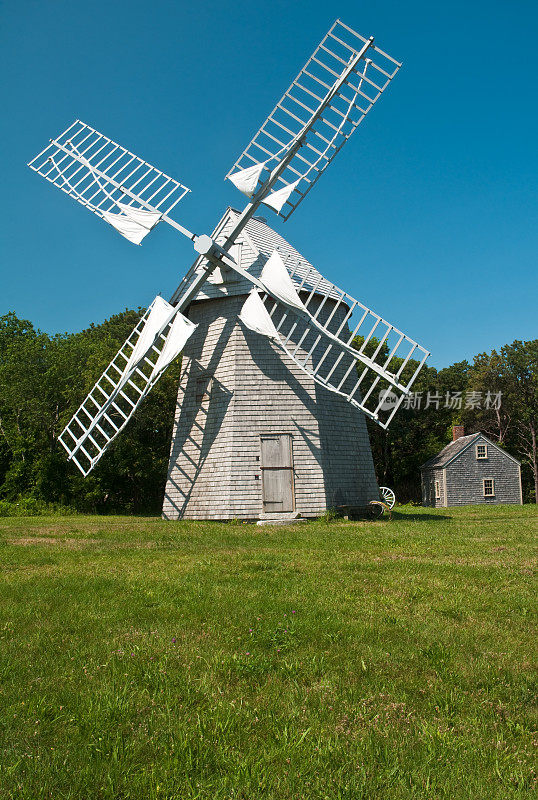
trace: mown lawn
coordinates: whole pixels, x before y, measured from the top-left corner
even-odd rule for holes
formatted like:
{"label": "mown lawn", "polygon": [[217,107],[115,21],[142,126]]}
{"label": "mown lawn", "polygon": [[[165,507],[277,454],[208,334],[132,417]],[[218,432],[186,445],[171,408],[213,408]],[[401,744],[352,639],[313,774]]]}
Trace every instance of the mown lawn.
{"label": "mown lawn", "polygon": [[538,529],[535,506],[430,510],[401,507],[391,522],[313,522],[287,528],[258,528],[253,525],[164,522],[156,518],[86,517],[0,519],[0,652],[1,796],[6,798],[149,799],[302,798],[439,798],[488,800],[534,796],[533,746],[537,745],[535,703],[533,542]]}

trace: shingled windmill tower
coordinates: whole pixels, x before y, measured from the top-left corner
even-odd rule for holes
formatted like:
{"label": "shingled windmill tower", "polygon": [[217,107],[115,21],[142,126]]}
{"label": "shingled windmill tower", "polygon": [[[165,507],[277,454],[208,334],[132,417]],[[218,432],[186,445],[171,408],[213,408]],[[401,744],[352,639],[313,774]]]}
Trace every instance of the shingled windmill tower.
{"label": "shingled windmill tower", "polygon": [[[379,496],[363,411],[317,383],[271,339],[249,329],[238,317],[252,286],[232,271],[215,271],[189,308],[189,318],[198,324],[184,351],[163,513],[166,518],[221,519],[257,519],[267,517],[318,516],[332,506],[363,507]],[[249,273],[259,276],[273,251],[278,252],[293,275],[302,300],[318,306],[325,299],[326,316],[334,309],[339,295],[328,281],[260,217],[251,218],[237,243],[234,256]],[[308,355],[316,338],[304,323],[296,326],[290,338],[297,359],[319,360],[324,349],[312,356]],[[215,232],[217,242],[223,239],[240,214],[228,208]],[[337,330],[349,307],[344,303],[332,319]]]}
{"label": "shingled windmill tower", "polygon": [[189,189],[78,119],[29,163],[31,168],[97,215],[132,243],[139,244],[162,221],[192,241],[198,256],[169,302],[157,296],[62,432],[60,440],[74,464],[87,476],[119,434],[170,363],[184,353],[163,513],[166,518],[209,519],[314,516],[331,506],[359,508],[378,496],[364,414],[386,429],[429,354],[424,348],[325,277],[257,215],[262,205],[287,220],[383,93],[401,65],[374,44],[337,20],[226,176],[249,200],[241,213],[229,207],[211,236],[194,234],[169,215]]}

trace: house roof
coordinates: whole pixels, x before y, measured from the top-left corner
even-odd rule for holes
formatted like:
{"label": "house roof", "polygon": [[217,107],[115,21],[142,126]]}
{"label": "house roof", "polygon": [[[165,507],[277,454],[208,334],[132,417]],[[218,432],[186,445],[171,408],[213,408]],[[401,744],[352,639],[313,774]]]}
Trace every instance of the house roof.
{"label": "house roof", "polygon": [[431,458],[421,466],[421,469],[442,468],[451,460],[458,455],[475,439],[481,435],[478,433],[473,434],[461,437],[451,442],[447,445],[436,455]]}
{"label": "house roof", "polygon": [[478,432],[473,434],[461,437],[451,442],[447,445],[437,454],[424,463],[420,468],[422,470],[443,468],[458,457],[479,438],[484,440],[491,446],[495,448],[512,460],[519,464],[520,462],[496,444],[490,440],[482,432]]}
{"label": "house roof", "polygon": [[[303,291],[310,291],[315,287],[317,293],[325,294],[336,299],[341,299],[344,292],[323,277],[319,271],[300,252],[269,226],[263,217],[256,216],[251,218],[239,236],[237,241],[242,244],[241,255],[241,266],[256,277],[260,277],[263,267],[273,251],[277,250],[285,263],[295,285]],[[226,296],[248,294],[252,286],[246,279],[238,278],[223,283],[218,271],[211,275],[194,300],[216,299]],[[223,240],[241,213],[229,206],[213,232],[212,237],[218,244]],[[195,263],[201,270],[204,259],[200,256]],[[177,291],[171,298],[172,304],[177,298]]]}

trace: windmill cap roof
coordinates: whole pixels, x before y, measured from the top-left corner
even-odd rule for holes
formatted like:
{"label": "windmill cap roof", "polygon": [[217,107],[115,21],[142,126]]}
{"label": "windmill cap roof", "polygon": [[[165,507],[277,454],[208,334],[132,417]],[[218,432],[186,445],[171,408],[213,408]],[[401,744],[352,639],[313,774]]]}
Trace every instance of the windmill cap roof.
{"label": "windmill cap roof", "polygon": [[[244,232],[264,260],[254,262],[249,271],[258,278],[265,262],[275,250],[279,252],[297,287],[302,283],[301,290],[310,291],[315,287],[316,293],[340,299],[343,293],[334,284],[323,277],[313,264],[275,230],[269,226],[265,218],[261,216],[254,216],[247,223]],[[241,212],[231,207],[229,211],[235,215],[239,216]]]}
{"label": "windmill cap roof", "polygon": [[[254,277],[259,278],[266,262],[275,250],[279,253],[287,268],[298,291],[318,294],[338,300],[347,307],[352,299],[347,294],[325,278],[298,250],[268,225],[264,217],[254,216],[248,222],[237,238],[237,243],[244,242],[245,248],[241,252],[242,267]],[[251,291],[252,285],[247,279],[236,275],[233,280],[221,282],[220,278],[214,279],[210,276],[192,302],[235,296],[247,295]],[[212,238],[220,244],[235,224],[241,212],[229,206],[212,233]],[[199,256],[195,262],[198,271],[203,268],[204,256]],[[172,304],[177,301],[181,287],[181,283],[171,299]]]}

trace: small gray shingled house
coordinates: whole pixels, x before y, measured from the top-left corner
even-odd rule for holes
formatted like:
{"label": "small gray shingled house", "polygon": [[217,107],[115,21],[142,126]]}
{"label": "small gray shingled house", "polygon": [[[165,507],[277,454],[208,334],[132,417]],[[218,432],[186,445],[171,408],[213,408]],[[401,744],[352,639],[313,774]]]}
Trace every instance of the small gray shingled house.
{"label": "small gray shingled house", "polygon": [[477,504],[522,504],[522,495],[520,462],[486,437],[480,432],[465,436],[462,426],[454,426],[453,431],[453,441],[421,466],[422,488],[422,502],[423,506],[438,507]]}

